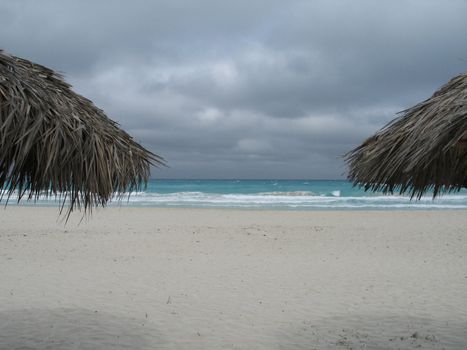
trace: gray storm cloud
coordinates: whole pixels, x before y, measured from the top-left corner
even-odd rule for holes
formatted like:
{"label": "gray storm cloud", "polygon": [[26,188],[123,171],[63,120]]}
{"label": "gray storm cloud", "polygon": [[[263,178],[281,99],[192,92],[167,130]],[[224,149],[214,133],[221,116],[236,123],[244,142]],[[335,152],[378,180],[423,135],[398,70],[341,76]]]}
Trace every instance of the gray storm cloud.
{"label": "gray storm cloud", "polygon": [[215,1],[18,1],[0,1],[1,47],[7,51],[64,72],[76,90],[92,100],[138,140],[168,160],[170,168],[153,171],[153,177],[202,178],[339,178],[345,175],[345,167],[341,156],[394,117],[395,113],[430,96],[433,91],[453,76],[467,70],[467,48],[465,44],[467,1],[455,0],[445,2],[421,0],[405,1],[263,1],[257,0],[229,2]]}

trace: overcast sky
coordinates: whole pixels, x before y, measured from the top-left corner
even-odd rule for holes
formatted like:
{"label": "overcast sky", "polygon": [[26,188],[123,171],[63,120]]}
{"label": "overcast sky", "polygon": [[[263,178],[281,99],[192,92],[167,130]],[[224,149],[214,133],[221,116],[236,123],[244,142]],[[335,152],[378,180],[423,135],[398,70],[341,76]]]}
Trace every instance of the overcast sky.
{"label": "overcast sky", "polygon": [[278,178],[336,179],[345,176],[345,166],[341,156],[393,119],[396,113],[425,99],[452,77],[467,70],[467,1],[393,0],[389,1],[361,0],[246,0],[145,0],[79,0],[0,0],[0,47],[8,52],[63,72],[76,91],[92,100],[137,140],[167,160],[170,168],[152,171],[152,177],[159,178]]}

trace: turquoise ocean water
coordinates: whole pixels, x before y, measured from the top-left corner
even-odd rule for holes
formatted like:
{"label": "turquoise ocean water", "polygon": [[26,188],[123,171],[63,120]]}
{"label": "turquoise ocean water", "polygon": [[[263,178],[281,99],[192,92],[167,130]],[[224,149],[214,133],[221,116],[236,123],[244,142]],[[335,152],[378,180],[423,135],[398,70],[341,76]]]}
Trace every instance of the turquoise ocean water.
{"label": "turquoise ocean water", "polygon": [[[145,191],[133,193],[120,202],[116,201],[111,202],[109,206],[154,207],[233,208],[248,209],[324,210],[329,209],[349,210],[370,209],[390,210],[395,209],[467,209],[467,190],[445,194],[435,200],[428,194],[420,200],[410,200],[410,196],[392,195],[385,195],[381,193],[365,192],[361,189],[353,186],[348,181],[338,180],[151,180]],[[59,199],[43,197],[33,205],[55,206],[60,204]],[[15,204],[14,196],[10,199],[9,204]],[[31,205],[33,202],[21,202],[22,205]]]}
{"label": "turquoise ocean water", "polygon": [[348,181],[338,180],[150,180],[146,191],[132,194],[128,201],[121,204],[125,206],[182,207],[268,209],[282,209],[299,210],[322,209],[452,209],[467,209],[467,190],[443,195],[439,198],[434,200],[428,195],[420,200],[410,200],[410,196],[392,195],[384,195],[380,193],[365,192],[361,189],[353,186]]}

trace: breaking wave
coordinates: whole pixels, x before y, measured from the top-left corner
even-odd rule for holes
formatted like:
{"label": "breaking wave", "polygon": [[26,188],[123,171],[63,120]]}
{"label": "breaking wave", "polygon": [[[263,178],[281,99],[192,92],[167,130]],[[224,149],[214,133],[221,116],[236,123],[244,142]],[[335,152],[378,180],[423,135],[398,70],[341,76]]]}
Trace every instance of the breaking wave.
{"label": "breaking wave", "polygon": [[423,197],[417,201],[405,196],[342,196],[340,191],[332,191],[329,195],[325,194],[318,195],[307,191],[279,192],[265,192],[254,194],[227,194],[192,192],[181,192],[164,194],[142,193],[130,196],[128,202],[122,205],[169,207],[210,207],[276,209],[399,209],[407,208],[417,209],[467,209],[467,195],[447,195],[434,200],[430,197]]}
{"label": "breaking wave", "polygon": [[[109,206],[180,207],[264,209],[286,209],[297,210],[320,209],[444,209],[467,209],[467,192],[444,195],[434,200],[429,196],[423,197],[419,200],[410,200],[409,196],[394,195],[362,194],[344,195],[341,190],[335,189],[316,193],[312,191],[269,191],[254,193],[209,193],[201,191],[184,191],[165,193],[159,193],[152,191],[146,191],[129,193],[121,197],[121,201],[113,200]],[[63,197],[54,197],[40,196],[35,203],[39,205],[56,205],[62,203]],[[15,192],[9,200],[9,204],[15,204],[18,198]],[[5,203],[6,197],[0,202]],[[28,204],[32,202],[20,202]]]}

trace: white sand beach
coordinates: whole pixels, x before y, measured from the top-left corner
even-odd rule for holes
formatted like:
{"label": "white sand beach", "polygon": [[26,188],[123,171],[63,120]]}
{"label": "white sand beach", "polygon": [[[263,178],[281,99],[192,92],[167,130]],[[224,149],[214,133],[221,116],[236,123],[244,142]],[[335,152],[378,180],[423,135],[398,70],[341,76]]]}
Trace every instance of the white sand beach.
{"label": "white sand beach", "polygon": [[56,208],[10,206],[0,211],[0,349],[349,349],[467,349],[467,211],[261,211],[206,209],[109,208],[94,212],[91,218],[78,225],[81,215],[73,215],[67,225],[59,221]]}

